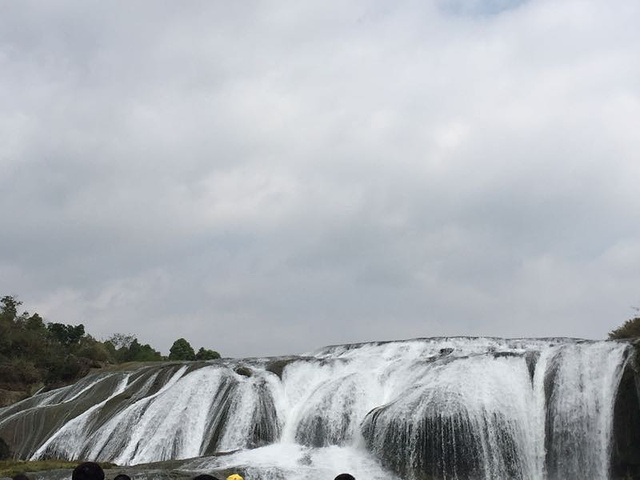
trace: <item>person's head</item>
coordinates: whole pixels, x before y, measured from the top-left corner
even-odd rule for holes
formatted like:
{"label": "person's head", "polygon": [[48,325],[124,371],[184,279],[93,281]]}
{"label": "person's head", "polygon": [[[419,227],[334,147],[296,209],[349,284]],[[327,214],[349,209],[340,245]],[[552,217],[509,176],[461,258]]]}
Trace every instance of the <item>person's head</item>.
{"label": "person's head", "polygon": [[355,480],[355,478],[351,475],[347,473],[343,473],[336,476],[334,480]]}
{"label": "person's head", "polygon": [[131,478],[130,476],[126,474],[121,473],[117,475],[116,475],[113,480],[131,480]]}
{"label": "person's head", "polygon": [[215,477],[211,475],[207,474],[202,474],[197,476],[192,480],[220,480]]}
{"label": "person's head", "polygon": [[243,477],[238,474],[233,474],[229,476],[228,475],[227,480],[243,480]]}
{"label": "person's head", "polygon": [[29,479],[25,474],[21,473],[12,477],[12,480],[29,480]]}
{"label": "person's head", "polygon": [[80,464],[73,470],[72,475],[72,480],[104,480],[104,472],[102,468],[97,463],[93,462],[85,462]]}

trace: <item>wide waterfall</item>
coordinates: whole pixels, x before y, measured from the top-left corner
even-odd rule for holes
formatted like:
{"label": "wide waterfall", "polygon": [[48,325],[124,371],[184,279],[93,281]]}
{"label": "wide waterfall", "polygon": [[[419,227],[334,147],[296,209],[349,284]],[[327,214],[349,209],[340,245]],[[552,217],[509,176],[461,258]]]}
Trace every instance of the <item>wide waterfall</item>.
{"label": "wide waterfall", "polygon": [[72,386],[44,393],[0,410],[0,435],[12,448],[18,458],[33,459],[54,458],[99,460],[128,465],[183,459],[179,466],[184,471],[241,471],[249,479],[332,479],[337,473],[350,472],[360,479],[471,479],[541,479],[556,480],[621,478],[640,464],[638,389],[631,345],[625,342],[552,339],[439,338],[328,347],[305,356],[257,359],[226,359],[207,362],[171,362],[153,364],[130,371],[113,371],[90,376]]}

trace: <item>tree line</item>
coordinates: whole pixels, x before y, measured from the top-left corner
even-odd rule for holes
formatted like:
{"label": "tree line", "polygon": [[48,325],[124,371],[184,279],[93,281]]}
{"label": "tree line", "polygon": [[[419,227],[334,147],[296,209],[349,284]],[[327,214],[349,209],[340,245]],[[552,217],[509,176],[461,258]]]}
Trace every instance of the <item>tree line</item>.
{"label": "tree line", "polygon": [[102,341],[96,339],[86,332],[83,324],[74,325],[59,323],[47,322],[38,314],[20,310],[22,303],[14,296],[8,295],[0,298],[0,390],[34,392],[30,390],[42,388],[53,388],[73,382],[85,375],[92,369],[129,362],[146,362],[168,360],[208,360],[220,358],[219,352],[202,347],[196,352],[186,339],[180,338],[173,343],[168,356],[164,356],[148,344],[141,344],[135,335],[117,333]]}

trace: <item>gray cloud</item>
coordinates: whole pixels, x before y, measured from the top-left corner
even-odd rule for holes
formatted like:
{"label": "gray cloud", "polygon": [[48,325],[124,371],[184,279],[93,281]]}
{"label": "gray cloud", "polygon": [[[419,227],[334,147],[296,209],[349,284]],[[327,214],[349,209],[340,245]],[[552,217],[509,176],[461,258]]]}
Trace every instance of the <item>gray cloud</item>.
{"label": "gray cloud", "polygon": [[601,337],[633,313],[628,306],[640,303],[640,202],[637,195],[640,105],[638,5],[632,0],[615,3],[537,0],[444,3],[436,0],[391,6],[378,2],[188,3],[165,2],[122,4],[80,1],[3,3],[0,19],[0,205],[4,219],[0,245],[0,289],[20,295],[27,305],[53,321],[84,324],[98,336],[128,331],[166,351],[178,335],[233,356],[301,352],[331,343],[437,335],[570,336]]}

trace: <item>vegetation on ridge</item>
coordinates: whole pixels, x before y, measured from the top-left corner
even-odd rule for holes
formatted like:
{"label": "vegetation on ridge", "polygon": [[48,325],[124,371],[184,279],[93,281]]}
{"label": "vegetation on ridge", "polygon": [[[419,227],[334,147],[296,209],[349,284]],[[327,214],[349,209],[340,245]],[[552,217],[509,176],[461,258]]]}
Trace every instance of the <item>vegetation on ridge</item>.
{"label": "vegetation on ridge", "polygon": [[640,337],[640,317],[636,317],[626,321],[625,323],[616,329],[612,330],[609,334],[609,339],[627,339],[636,338]]}
{"label": "vegetation on ridge", "polygon": [[[6,296],[0,298],[0,407],[13,403],[32,394],[41,389],[50,389],[72,383],[89,373],[91,369],[129,362],[143,362],[168,360],[149,344],[141,344],[135,336],[117,333],[103,341],[99,341],[86,332],[83,324],[74,325],[59,323],[47,322],[38,314],[20,310],[22,303],[14,296]],[[197,355],[187,340],[181,338],[174,342],[169,360],[207,360],[221,357],[216,351],[200,348]]]}

